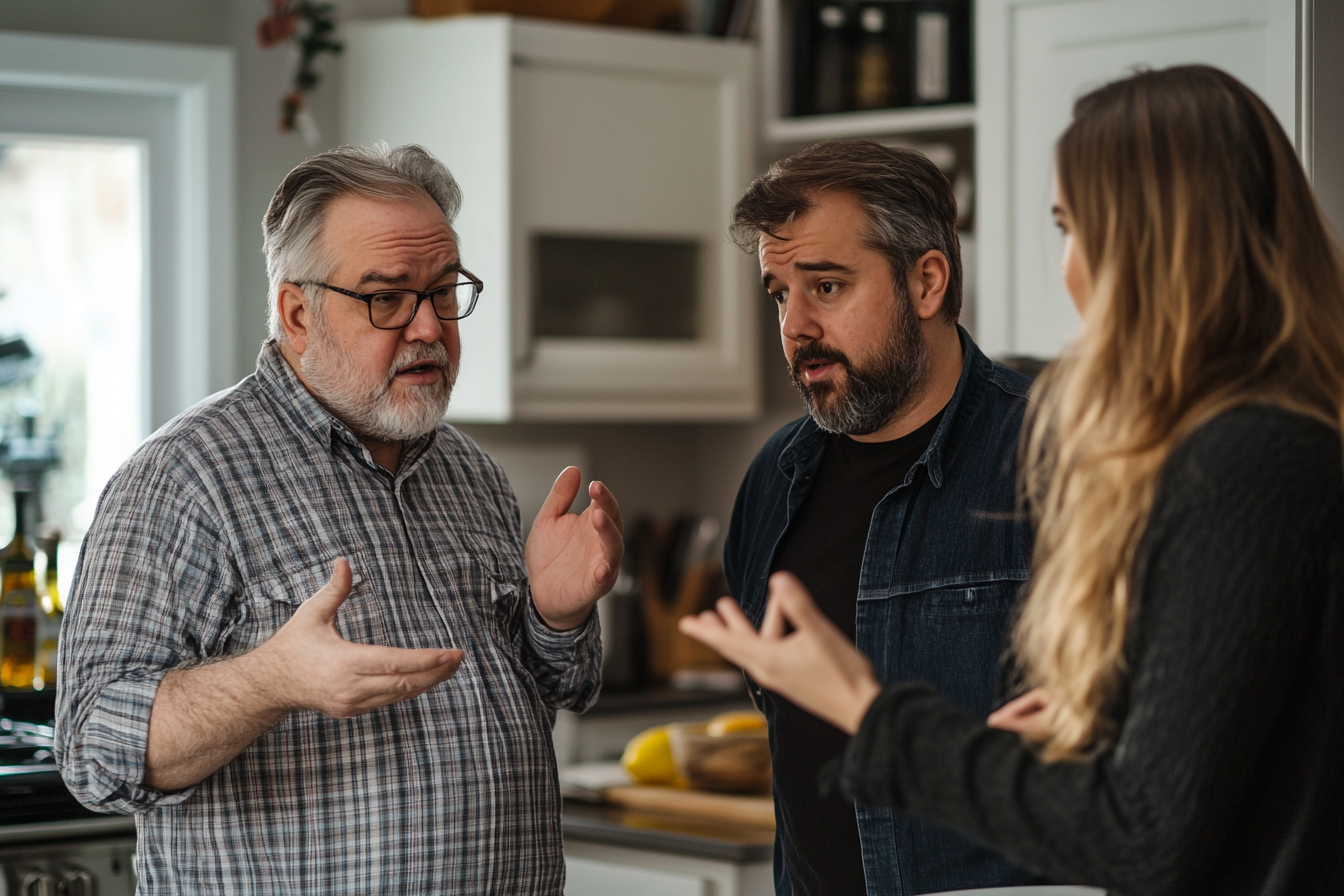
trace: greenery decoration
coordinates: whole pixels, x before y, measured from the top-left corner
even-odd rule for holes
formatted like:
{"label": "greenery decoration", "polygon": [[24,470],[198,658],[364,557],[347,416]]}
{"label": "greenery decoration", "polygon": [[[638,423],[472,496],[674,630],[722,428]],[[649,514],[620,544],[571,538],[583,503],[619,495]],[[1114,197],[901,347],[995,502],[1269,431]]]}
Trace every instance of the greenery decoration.
{"label": "greenery decoration", "polygon": [[335,4],[310,0],[268,0],[271,12],[256,25],[258,42],[262,49],[268,49],[290,40],[299,49],[299,63],[294,75],[292,88],[281,100],[280,130],[286,132],[303,129],[302,115],[306,97],[319,85],[320,77],[313,63],[323,53],[339,54],[344,50],[342,42],[335,40]]}

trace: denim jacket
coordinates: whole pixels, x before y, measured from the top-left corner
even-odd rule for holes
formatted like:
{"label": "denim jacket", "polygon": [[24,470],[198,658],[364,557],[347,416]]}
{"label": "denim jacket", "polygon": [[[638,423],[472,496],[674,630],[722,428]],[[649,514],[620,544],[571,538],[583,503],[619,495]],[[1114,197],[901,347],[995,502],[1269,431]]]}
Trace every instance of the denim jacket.
{"label": "denim jacket", "polygon": [[[956,389],[928,448],[901,485],[888,492],[874,510],[865,547],[857,602],[856,641],[883,683],[919,681],[931,684],[958,706],[983,717],[990,711],[1011,608],[1029,572],[1032,530],[1017,508],[1016,465],[1018,440],[1030,379],[990,362],[962,329],[963,367]],[[827,434],[807,416],[778,430],[756,456],[739,491],[724,551],[725,573],[733,595],[758,627],[764,612],[768,579],[776,553],[819,469]],[[887,896],[1031,883],[1032,878],[1003,859],[949,831],[885,807],[857,805],[856,813],[868,895]],[[774,864],[777,895],[792,896],[793,889],[778,840]],[[771,695],[752,684],[753,696],[768,718],[775,714]],[[789,837],[785,817],[777,812],[778,838]]]}

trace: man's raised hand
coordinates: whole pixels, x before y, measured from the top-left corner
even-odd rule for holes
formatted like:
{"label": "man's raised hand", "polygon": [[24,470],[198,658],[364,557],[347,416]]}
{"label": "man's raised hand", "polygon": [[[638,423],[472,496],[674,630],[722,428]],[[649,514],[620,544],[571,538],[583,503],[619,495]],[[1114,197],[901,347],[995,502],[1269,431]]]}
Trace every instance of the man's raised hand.
{"label": "man's raised hand", "polygon": [[572,465],[561,472],[535,520],[525,548],[525,557],[534,605],[544,621],[553,629],[570,630],[584,623],[596,601],[613,587],[618,576],[624,548],[622,537],[623,523],[619,507],[612,493],[601,482],[593,481],[587,490],[592,502],[580,515],[568,512],[578,494],[582,479],[580,471]]}

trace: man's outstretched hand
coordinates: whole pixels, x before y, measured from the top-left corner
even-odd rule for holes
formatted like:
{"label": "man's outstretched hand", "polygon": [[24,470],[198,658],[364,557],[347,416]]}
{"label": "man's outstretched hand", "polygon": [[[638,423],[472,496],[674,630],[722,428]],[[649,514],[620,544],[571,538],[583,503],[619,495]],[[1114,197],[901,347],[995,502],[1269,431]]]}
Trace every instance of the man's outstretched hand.
{"label": "man's outstretched hand", "polygon": [[256,738],[295,709],[312,709],[341,719],[417,696],[453,676],[462,661],[464,652],[454,649],[405,649],[347,642],[334,626],[338,609],[350,594],[352,575],[347,561],[337,559],[331,579],[297,609],[292,617],[266,641],[250,652],[221,661],[167,672],[159,684],[149,722],[145,754],[144,785],[159,790],[178,790],[196,783],[237,757]]}
{"label": "man's outstretched hand", "polygon": [[619,507],[613,495],[601,482],[593,481],[588,488],[590,504],[580,515],[569,512],[581,485],[582,477],[578,468],[570,466],[561,472],[534,522],[524,551],[534,606],[549,627],[561,631],[573,629],[585,622],[598,598],[606,594],[615,585],[623,555],[623,523]]}
{"label": "man's outstretched hand", "polygon": [[298,608],[291,619],[254,652],[254,659],[266,659],[272,669],[276,703],[288,709],[312,709],[340,719],[355,716],[379,707],[416,697],[454,675],[464,656],[458,649],[410,649],[354,643],[343,639],[334,625],[338,610],[350,594],[353,574],[346,559],[337,559],[330,580]]}

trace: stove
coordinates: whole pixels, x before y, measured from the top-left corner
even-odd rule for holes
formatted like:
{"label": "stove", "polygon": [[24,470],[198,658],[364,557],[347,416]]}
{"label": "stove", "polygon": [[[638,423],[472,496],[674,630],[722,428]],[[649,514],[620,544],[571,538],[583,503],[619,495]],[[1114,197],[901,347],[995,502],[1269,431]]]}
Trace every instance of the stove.
{"label": "stove", "polygon": [[54,730],[48,725],[0,718],[0,896],[132,896],[135,889],[134,864],[134,818],[97,814],[82,807],[67,790],[57,770],[53,753]]}

